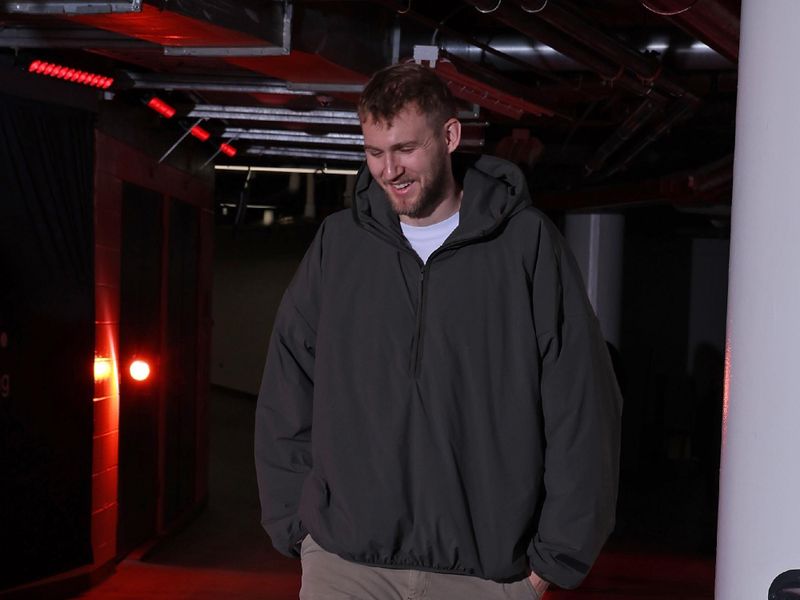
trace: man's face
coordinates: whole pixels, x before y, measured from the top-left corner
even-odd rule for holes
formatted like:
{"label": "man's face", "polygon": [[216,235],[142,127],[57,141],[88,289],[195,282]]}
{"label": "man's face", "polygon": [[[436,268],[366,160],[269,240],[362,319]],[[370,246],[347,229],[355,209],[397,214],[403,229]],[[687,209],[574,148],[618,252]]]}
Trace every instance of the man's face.
{"label": "man's face", "polygon": [[434,127],[426,116],[420,113],[415,105],[409,105],[396,115],[390,125],[383,121],[374,121],[370,115],[362,124],[367,165],[373,177],[385,191],[394,211],[399,215],[417,219],[429,215],[448,195],[454,193],[454,185],[450,162],[450,154],[458,144],[458,139],[453,143],[453,127],[461,131],[455,118],[438,127]]}

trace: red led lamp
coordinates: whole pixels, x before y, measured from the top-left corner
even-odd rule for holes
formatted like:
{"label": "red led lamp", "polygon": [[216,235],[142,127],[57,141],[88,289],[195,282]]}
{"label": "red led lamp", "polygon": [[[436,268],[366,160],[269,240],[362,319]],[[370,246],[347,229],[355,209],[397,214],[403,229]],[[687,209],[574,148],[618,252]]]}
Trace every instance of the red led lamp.
{"label": "red led lamp", "polygon": [[198,125],[194,125],[190,130],[191,135],[202,141],[206,141],[210,138],[210,133],[206,130]]}
{"label": "red led lamp", "polygon": [[113,84],[114,80],[113,78],[87,72],[48,62],[38,60],[34,60],[29,66],[28,70],[32,73],[48,76],[76,83],[102,89],[109,89]]}
{"label": "red led lamp", "polygon": [[170,118],[174,116],[176,112],[174,108],[162,100],[154,96],[150,100],[146,105],[166,118]]}
{"label": "red led lamp", "polygon": [[224,154],[229,157],[234,157],[237,152],[236,148],[227,143],[222,143],[219,147],[220,151]]}
{"label": "red led lamp", "polygon": [[147,361],[140,359],[136,359],[131,362],[129,368],[129,373],[132,379],[139,382],[144,382],[151,376],[151,367]]}

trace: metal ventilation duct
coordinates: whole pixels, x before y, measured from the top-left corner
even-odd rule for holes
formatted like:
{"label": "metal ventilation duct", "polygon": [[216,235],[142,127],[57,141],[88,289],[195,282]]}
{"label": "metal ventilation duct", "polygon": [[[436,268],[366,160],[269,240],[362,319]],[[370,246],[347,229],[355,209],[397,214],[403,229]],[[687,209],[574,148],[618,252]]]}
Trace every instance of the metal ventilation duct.
{"label": "metal ventilation duct", "polygon": [[128,0],[104,1],[48,0],[41,2],[0,2],[0,13],[32,15],[75,15],[96,14],[129,13],[141,12],[142,0]]}

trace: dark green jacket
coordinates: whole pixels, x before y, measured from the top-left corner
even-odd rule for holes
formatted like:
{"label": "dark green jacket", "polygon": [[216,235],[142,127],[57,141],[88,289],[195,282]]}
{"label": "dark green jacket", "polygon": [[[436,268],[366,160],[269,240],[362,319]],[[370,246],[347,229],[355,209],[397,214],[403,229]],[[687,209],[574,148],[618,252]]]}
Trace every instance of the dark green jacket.
{"label": "dark green jacket", "polygon": [[584,578],[613,527],[617,489],[621,400],[606,349],[576,265],[554,226],[532,206],[523,174],[509,162],[483,156],[465,170],[459,226],[424,266],[405,240],[382,190],[364,168],[357,181],[354,210],[335,214],[324,221],[282,301],[273,329],[256,415],[256,462],[264,525],[278,551],[293,555],[307,531],[325,549],[349,560],[370,565],[467,574],[495,580],[521,579],[530,569],[559,586],[574,587]]}

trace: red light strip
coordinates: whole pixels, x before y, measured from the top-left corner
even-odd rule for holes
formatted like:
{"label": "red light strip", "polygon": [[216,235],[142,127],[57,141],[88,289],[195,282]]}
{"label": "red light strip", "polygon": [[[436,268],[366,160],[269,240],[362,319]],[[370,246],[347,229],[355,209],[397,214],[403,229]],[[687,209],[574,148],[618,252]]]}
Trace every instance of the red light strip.
{"label": "red light strip", "polygon": [[111,87],[114,81],[112,77],[107,77],[39,60],[34,60],[29,66],[28,70],[32,73],[44,75],[102,89],[107,89]]}
{"label": "red light strip", "polygon": [[210,138],[210,133],[198,125],[194,125],[190,130],[191,135],[202,141],[206,141]]}
{"label": "red light strip", "polygon": [[236,148],[226,143],[223,143],[219,145],[220,151],[229,157],[234,157],[237,152]]}
{"label": "red light strip", "polygon": [[177,111],[172,107],[163,101],[156,97],[153,97],[146,105],[151,108],[166,118],[170,118],[174,116]]}

